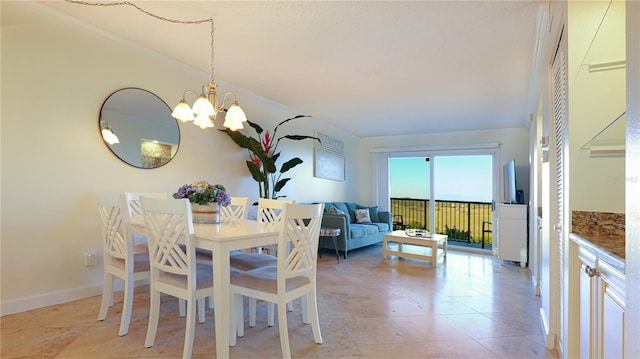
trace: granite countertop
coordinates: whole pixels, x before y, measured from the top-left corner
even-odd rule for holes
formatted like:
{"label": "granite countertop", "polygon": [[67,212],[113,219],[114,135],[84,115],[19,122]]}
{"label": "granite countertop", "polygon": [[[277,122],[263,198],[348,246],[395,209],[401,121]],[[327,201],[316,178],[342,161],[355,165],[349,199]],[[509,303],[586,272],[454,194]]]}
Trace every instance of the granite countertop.
{"label": "granite countertop", "polygon": [[597,212],[581,211],[572,211],[572,230],[570,235],[570,239],[589,250],[595,255],[624,273],[625,259],[625,213],[619,213]]}
{"label": "granite countertop", "polygon": [[570,233],[569,238],[576,243],[582,248],[586,249],[587,251],[591,253],[599,259],[605,262],[613,267],[621,273],[625,273],[625,260],[621,258],[616,255],[609,252],[596,245],[592,242],[586,239],[585,239],[574,233]]}

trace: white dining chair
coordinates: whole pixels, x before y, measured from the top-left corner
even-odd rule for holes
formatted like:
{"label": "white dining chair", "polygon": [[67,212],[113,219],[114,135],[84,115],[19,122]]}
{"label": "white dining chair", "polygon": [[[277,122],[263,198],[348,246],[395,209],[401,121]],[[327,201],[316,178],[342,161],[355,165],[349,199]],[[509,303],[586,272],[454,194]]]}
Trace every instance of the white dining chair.
{"label": "white dining chair", "polygon": [[235,332],[240,336],[244,336],[243,317],[244,319],[243,296],[246,296],[277,304],[278,308],[278,323],[281,347],[283,358],[291,358],[288,330],[287,311],[282,309],[291,301],[298,298],[302,298],[303,304],[303,320],[305,324],[311,323],[315,342],[322,343],[317,307],[316,279],[317,265],[317,250],[324,204],[304,205],[287,204],[284,208],[278,244],[280,248],[290,247],[288,251],[278,251],[277,256],[277,265],[257,268],[249,271],[243,272],[231,277],[231,290],[232,298],[231,303],[232,325],[230,345],[236,345]]}
{"label": "white dining chair", "polygon": [[249,202],[249,197],[233,197],[233,195],[230,199],[230,204],[227,206],[220,206],[220,210],[221,218],[243,219],[247,219]]}
{"label": "white dining chair", "polygon": [[[128,212],[129,217],[134,216],[142,216],[143,213],[140,200],[141,197],[144,196],[155,198],[160,198],[164,199],[167,198],[167,193],[159,192],[124,192],[124,196],[127,204]],[[134,246],[139,245],[143,245],[145,253],[147,251],[146,246],[146,237],[142,234],[137,233],[133,233]]]}
{"label": "white dining chair", "polygon": [[[142,216],[143,212],[140,198],[144,196],[147,197],[161,199],[166,199],[168,197],[166,192],[124,192],[125,199],[128,207],[129,222],[131,217],[132,216]],[[138,253],[141,252],[148,253],[147,240],[145,235],[138,233],[133,233],[134,252]],[[179,317],[185,317],[186,313],[186,301],[179,299]]]}
{"label": "white dining chair", "polygon": [[212,263],[196,261],[195,249],[193,245],[194,240],[191,207],[188,199],[156,199],[142,196],[141,200],[147,232],[150,263],[150,311],[148,327],[145,343],[145,347],[150,347],[154,345],[158,325],[160,310],[160,294],[164,293],[185,300],[187,308],[185,336],[183,351],[183,358],[190,358],[192,353],[196,320],[196,303],[198,308],[199,321],[204,322],[205,308],[203,299],[213,295],[213,274]]}
{"label": "white dining chair", "polygon": [[[277,245],[273,245],[262,248],[256,248],[256,253],[248,253],[244,252],[230,257],[230,264],[232,268],[241,271],[245,271],[255,269],[260,267],[276,265],[277,260],[276,255]],[[296,200],[288,200],[268,199],[260,198],[258,202],[257,221],[265,223],[280,223],[282,218],[282,213],[283,209],[286,204],[294,204]],[[254,327],[256,323],[256,308],[257,302],[255,298],[249,298],[249,326]],[[274,304],[268,302],[267,313],[268,326],[273,326],[275,321]],[[287,306],[289,311],[293,311],[293,306],[291,303]],[[268,254],[262,252],[266,247]]]}
{"label": "white dining chair", "polygon": [[104,276],[103,291],[98,320],[103,321],[106,317],[108,308],[113,306],[113,284],[115,277],[124,281],[124,291],[123,306],[119,330],[119,336],[127,335],[130,322],[133,304],[135,281],[150,278],[150,271],[149,256],[147,251],[134,253],[133,238],[129,231],[129,219],[127,206],[124,196],[120,194],[98,193],[96,199],[101,228],[103,253],[103,268]]}

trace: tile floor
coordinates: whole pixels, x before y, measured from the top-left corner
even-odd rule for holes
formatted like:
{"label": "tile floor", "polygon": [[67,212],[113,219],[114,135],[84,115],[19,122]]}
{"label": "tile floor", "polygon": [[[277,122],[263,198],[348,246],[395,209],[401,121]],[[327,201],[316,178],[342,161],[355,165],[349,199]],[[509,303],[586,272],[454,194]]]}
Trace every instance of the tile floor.
{"label": "tile floor", "polygon": [[[319,261],[318,297],[323,344],[315,344],[310,326],[302,324],[299,301],[288,315],[292,355],[297,358],[557,358],[557,354],[544,348],[538,317],[540,299],[534,295],[528,271],[514,264],[501,266],[495,257],[450,251],[445,264],[433,269],[424,262],[409,260],[381,259],[382,245],[377,245],[349,253],[348,259],[337,264],[335,256],[327,251]],[[179,358],[182,350],[185,320],[178,316],[177,302],[173,298],[163,297],[161,319],[155,346],[147,349],[143,348],[148,310],[148,286],[137,288],[131,325],[128,334],[122,338],[117,335],[122,297],[119,292],[105,322],[97,321],[100,297],[93,297],[1,318],[0,358],[19,358]],[[230,349],[231,358],[281,358],[277,327],[266,326],[266,304],[259,303],[257,327],[246,329],[244,338],[239,338],[236,347]],[[214,358],[216,350],[214,340],[213,311],[208,308],[206,323],[197,325],[193,358]]]}

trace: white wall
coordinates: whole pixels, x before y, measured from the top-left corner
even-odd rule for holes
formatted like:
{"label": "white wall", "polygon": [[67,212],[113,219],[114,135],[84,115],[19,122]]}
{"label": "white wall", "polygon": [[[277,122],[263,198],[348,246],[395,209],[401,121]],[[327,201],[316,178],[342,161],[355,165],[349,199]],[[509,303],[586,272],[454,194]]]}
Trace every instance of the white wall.
{"label": "white wall", "polygon": [[[568,1],[569,89],[569,123],[570,183],[569,190],[571,210],[612,212],[625,213],[625,182],[624,157],[610,157],[598,158],[590,157],[589,150],[580,149],[625,110],[625,84],[626,72],[625,68],[596,72],[588,72],[588,65],[625,59],[624,1],[615,1],[610,5],[610,1]],[[624,144],[624,126],[620,126],[617,134]],[[610,127],[608,134],[613,131]]]}
{"label": "white wall", "polygon": [[[145,191],[174,193],[180,185],[202,179],[226,185],[232,195],[258,197],[257,185],[251,178],[245,164],[247,157],[225,134],[214,129],[202,130],[191,124],[180,124],[181,144],[176,157],[164,167],[151,170],[135,169],[116,158],[102,142],[97,125],[100,108],[107,96],[121,87],[139,87],[155,93],[173,107],[187,88],[197,89],[209,79],[206,73],[197,71],[92,29],[34,2],[2,2],[2,68],[1,197],[2,201],[1,236],[1,309],[3,315],[98,294],[102,284],[102,267],[83,267],[83,252],[101,252],[97,214],[93,194],[97,192]],[[343,199],[347,198],[348,183],[313,178],[313,153],[311,141],[285,142],[280,144],[283,160],[298,155],[305,162],[289,172],[294,178],[282,193],[300,202]],[[240,102],[250,120],[272,130],[276,123],[298,114],[236,89]],[[347,163],[355,163],[355,138],[313,119],[291,121],[279,130],[279,134],[313,135],[315,128],[344,141]],[[357,182],[358,175],[354,169],[347,167],[347,180]],[[221,86],[219,93],[229,89]]]}

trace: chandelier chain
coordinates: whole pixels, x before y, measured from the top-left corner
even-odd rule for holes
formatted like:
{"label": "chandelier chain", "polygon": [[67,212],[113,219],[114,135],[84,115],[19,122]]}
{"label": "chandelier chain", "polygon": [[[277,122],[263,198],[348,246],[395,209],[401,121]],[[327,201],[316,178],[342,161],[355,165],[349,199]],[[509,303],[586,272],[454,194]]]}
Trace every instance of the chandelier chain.
{"label": "chandelier chain", "polygon": [[91,2],[76,0],[65,0],[66,2],[74,4],[103,7],[128,5],[133,7],[137,10],[147,15],[160,20],[172,23],[183,24],[200,24],[208,22],[211,27],[211,81],[214,82],[214,25],[213,18],[202,19],[198,20],[180,20],[164,17],[151,12],[130,1],[114,2]]}

